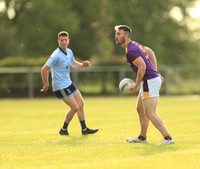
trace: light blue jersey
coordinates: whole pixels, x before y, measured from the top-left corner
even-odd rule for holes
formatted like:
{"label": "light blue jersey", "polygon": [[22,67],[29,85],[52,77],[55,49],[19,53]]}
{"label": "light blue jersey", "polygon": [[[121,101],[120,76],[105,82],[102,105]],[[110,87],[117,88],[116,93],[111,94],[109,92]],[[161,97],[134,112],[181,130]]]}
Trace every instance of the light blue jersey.
{"label": "light blue jersey", "polygon": [[53,91],[61,90],[65,88],[66,88],[72,84],[72,82],[70,78],[70,70],[71,64],[75,62],[75,59],[73,53],[71,49],[67,48],[67,54],[66,54],[59,48],[57,48],[52,54],[49,58],[46,63],[47,66],[51,68],[52,82]]}

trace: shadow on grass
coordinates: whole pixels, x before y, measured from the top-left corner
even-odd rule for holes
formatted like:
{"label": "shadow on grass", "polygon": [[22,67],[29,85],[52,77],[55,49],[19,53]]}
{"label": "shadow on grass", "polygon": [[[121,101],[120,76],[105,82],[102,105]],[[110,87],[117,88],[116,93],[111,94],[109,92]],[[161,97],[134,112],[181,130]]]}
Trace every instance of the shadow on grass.
{"label": "shadow on grass", "polygon": [[176,151],[180,149],[180,147],[175,144],[167,145],[161,145],[146,143],[148,144],[137,144],[131,145],[131,149],[134,149],[134,152],[137,152],[139,156],[140,155],[145,156],[157,154],[162,153],[164,153]]}
{"label": "shadow on grass", "polygon": [[51,144],[56,145],[60,145],[79,146],[83,145],[94,146],[99,146],[106,147],[113,146],[113,148],[126,149],[133,150],[133,151],[138,153],[138,155],[146,155],[144,156],[160,153],[165,152],[176,151],[183,148],[181,147],[183,146],[175,144],[167,145],[160,145],[148,143],[147,144],[129,143],[122,141],[120,142],[119,140],[115,142],[111,141],[104,142],[104,141],[98,139],[92,141],[88,140],[90,136],[81,136],[79,137],[69,136],[66,137],[66,140],[59,141]]}
{"label": "shadow on grass", "polygon": [[42,138],[42,141],[38,141],[39,139],[38,137],[34,138],[33,142],[30,142],[29,138],[26,140],[22,140],[26,142],[21,144],[19,139],[16,143],[13,139],[13,141],[9,143],[3,144],[0,143],[0,148],[1,146],[6,147],[15,147],[44,146],[67,146],[71,147],[88,146],[92,146],[96,148],[100,151],[104,151],[104,149],[113,151],[117,149],[120,152],[131,152],[138,155],[143,156],[150,156],[155,154],[166,153],[174,152],[176,151],[189,149],[200,146],[198,141],[193,141],[192,143],[184,142],[177,142],[176,144],[166,145],[161,145],[159,146],[155,143],[140,144],[138,143],[129,143],[125,141],[120,138],[118,138],[114,140],[108,140],[107,137],[105,139],[101,137],[103,136],[97,135],[88,135],[64,136],[59,136],[52,135],[51,137],[47,138]]}
{"label": "shadow on grass", "polygon": [[58,145],[66,145],[75,146],[83,144],[85,144],[85,142],[88,138],[88,136],[86,135],[81,135],[80,137],[68,136],[61,136],[66,140],[59,141],[55,143],[53,143],[51,144]]}

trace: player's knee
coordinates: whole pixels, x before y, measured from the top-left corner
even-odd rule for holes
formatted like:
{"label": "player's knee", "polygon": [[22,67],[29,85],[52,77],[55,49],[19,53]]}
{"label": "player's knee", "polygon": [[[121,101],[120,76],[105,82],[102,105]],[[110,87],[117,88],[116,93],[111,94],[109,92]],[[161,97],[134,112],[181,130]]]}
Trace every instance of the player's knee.
{"label": "player's knee", "polygon": [[83,109],[85,103],[84,102],[83,100],[79,105],[79,109]]}
{"label": "player's knee", "polygon": [[139,107],[137,107],[136,110],[139,115],[144,115],[144,113],[143,108]]}
{"label": "player's knee", "polygon": [[82,110],[85,104],[84,101],[80,102],[78,105],[78,109],[81,110]]}
{"label": "player's knee", "polygon": [[77,104],[73,106],[72,105],[71,110],[75,113],[79,110],[79,106]]}

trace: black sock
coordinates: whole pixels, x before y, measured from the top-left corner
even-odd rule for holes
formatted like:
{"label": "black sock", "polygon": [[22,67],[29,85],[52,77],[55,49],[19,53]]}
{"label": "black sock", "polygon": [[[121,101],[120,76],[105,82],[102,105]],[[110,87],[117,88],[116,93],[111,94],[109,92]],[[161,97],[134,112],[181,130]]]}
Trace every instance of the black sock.
{"label": "black sock", "polygon": [[166,140],[171,140],[172,138],[170,135],[163,138]]}
{"label": "black sock", "polygon": [[139,134],[138,138],[143,141],[147,138],[145,137],[144,137],[140,135]]}
{"label": "black sock", "polygon": [[68,125],[65,121],[62,128],[63,130],[67,130],[68,126]]}
{"label": "black sock", "polygon": [[86,125],[85,120],[81,121],[80,122],[82,129],[83,130],[87,128]]}

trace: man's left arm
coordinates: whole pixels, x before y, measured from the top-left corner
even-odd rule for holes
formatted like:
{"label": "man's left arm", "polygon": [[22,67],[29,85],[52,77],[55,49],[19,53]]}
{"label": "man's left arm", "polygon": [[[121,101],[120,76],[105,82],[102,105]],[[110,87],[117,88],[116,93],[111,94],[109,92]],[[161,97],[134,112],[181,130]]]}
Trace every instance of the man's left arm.
{"label": "man's left arm", "polygon": [[[148,55],[153,66],[156,71],[157,71],[157,60],[155,54],[152,49],[151,49],[148,47],[144,47],[146,52],[147,52]],[[164,77],[163,79],[162,75],[159,74],[161,78],[162,82],[164,82]]]}
{"label": "man's left arm", "polygon": [[157,71],[157,60],[155,54],[152,49],[151,49],[148,47],[144,47],[144,48],[148,55],[152,64],[153,64],[154,69]]}
{"label": "man's left arm", "polygon": [[89,65],[91,65],[89,61],[83,61],[82,63],[75,61],[75,62],[71,64],[72,68],[81,68],[86,67],[84,68],[89,67],[91,66]]}

